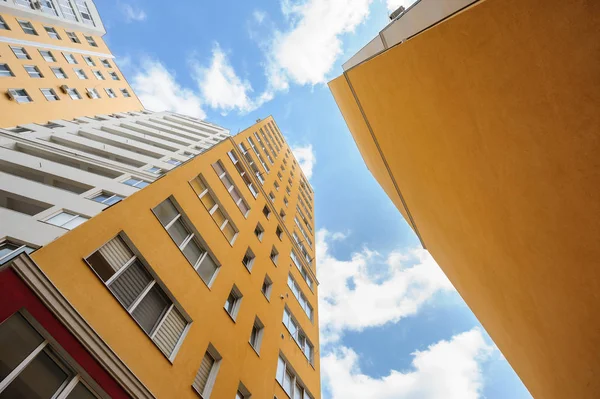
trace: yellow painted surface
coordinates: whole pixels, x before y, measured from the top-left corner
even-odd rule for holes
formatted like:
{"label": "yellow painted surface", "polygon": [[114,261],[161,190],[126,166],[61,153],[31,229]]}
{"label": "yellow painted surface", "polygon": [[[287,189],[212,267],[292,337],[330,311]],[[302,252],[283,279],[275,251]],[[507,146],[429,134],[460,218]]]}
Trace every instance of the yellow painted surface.
{"label": "yellow painted surface", "polygon": [[[213,344],[223,357],[211,398],[234,398],[240,380],[256,398],[272,398],[279,388],[275,375],[279,350],[284,353],[316,399],[320,397],[318,317],[316,284],[312,294],[290,259],[291,237],[276,238],[275,231],[278,220],[273,214],[268,221],[261,211],[268,200],[262,193],[254,199],[226,154],[235,144],[226,139],[207,152],[176,168],[160,179],[34,253],[33,258],[68,300],[127,365],[158,398],[198,398],[191,385],[209,343]],[[124,231],[150,266],[194,321],[172,365],[135,322],[83,260],[120,231]],[[222,265],[210,289],[201,280],[151,211],[158,204],[172,195]],[[188,183],[201,172],[240,232],[233,246],[229,244]],[[315,347],[315,367],[311,366],[282,323],[284,304],[291,309]],[[219,158],[251,208],[247,219],[242,215],[211,166]],[[308,319],[286,284],[289,271],[296,278],[315,311],[314,323]],[[223,308],[234,282],[244,296],[235,323]],[[248,343],[252,326],[257,315],[266,327],[259,356]],[[274,282],[270,303],[260,291],[266,273]],[[249,246],[257,258],[250,274],[241,261]],[[253,232],[258,221],[266,230],[260,243]],[[280,253],[277,266],[268,258],[273,244]],[[263,188],[268,192],[275,177],[273,170],[267,178]],[[282,162],[283,150],[271,170]],[[298,184],[292,187],[293,198],[297,196]],[[244,133],[236,136],[236,140],[245,137]]]}
{"label": "yellow painted surface", "polygon": [[[600,265],[600,64],[600,3],[590,1],[486,0],[349,71],[349,77],[427,247],[504,354],[535,398],[600,398]],[[344,81],[338,78],[330,86],[351,131],[374,176],[386,187],[385,171],[371,160],[377,156]]]}
{"label": "yellow painted surface", "polygon": [[[99,47],[94,47],[88,44],[83,33],[75,31],[81,43],[74,43],[69,40],[64,29],[58,26],[53,26],[62,40],[51,39],[46,32],[43,24],[37,21],[24,18],[18,18],[31,22],[38,34],[37,36],[25,34],[19,25],[16,17],[6,14],[1,14],[11,30],[0,30],[0,37],[39,43],[41,47],[0,42],[0,64],[8,64],[15,77],[0,77],[0,127],[8,127],[29,123],[45,123],[50,120],[63,119],[72,119],[76,117],[141,110],[142,106],[113,59],[107,58],[113,68],[105,68],[99,60],[105,57],[91,56],[96,66],[87,65],[81,54],[74,51],[82,50],[106,54],[112,54],[100,36],[92,36]],[[30,103],[16,103],[6,95],[8,89],[25,89],[34,101]],[[63,54],[69,51],[54,50],[43,46],[46,45],[58,46],[73,50],[72,54],[79,64],[69,64]],[[82,97],[82,100],[73,100],[59,88],[63,85],[76,88]],[[24,47],[32,59],[17,59],[9,46]],[[52,88],[61,99],[58,101],[47,101],[40,88]],[[24,65],[37,66],[44,78],[31,78],[25,70]],[[41,56],[39,50],[50,50],[57,62],[47,62]],[[61,67],[67,75],[68,79],[58,79],[51,70],[52,67]],[[100,99],[90,99],[86,93],[86,88],[95,88],[100,95]],[[88,79],[79,79],[75,73],[74,68],[83,69]],[[112,88],[116,94],[117,98],[109,98],[104,88]],[[98,80],[93,74],[93,69],[101,72],[106,80]],[[127,89],[131,97],[125,98],[120,91],[121,87]],[[113,80],[108,73],[112,71],[116,72],[120,80]]]}

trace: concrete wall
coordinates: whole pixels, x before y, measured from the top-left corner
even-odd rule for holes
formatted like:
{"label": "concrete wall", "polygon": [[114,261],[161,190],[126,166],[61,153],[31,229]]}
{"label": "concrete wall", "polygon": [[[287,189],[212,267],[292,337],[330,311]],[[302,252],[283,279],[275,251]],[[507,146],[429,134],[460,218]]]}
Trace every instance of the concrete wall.
{"label": "concrete wall", "polygon": [[369,167],[384,188],[390,183],[385,169],[373,159],[385,157],[407,203],[423,241],[535,398],[600,398],[600,357],[597,352],[600,345],[600,268],[600,164],[597,157],[600,150],[600,57],[600,4],[587,1],[489,0],[481,2],[346,73],[368,120],[380,149],[379,154],[343,76],[329,85]]}
{"label": "concrete wall", "polygon": [[[274,377],[280,350],[285,355],[315,398],[320,398],[318,320],[316,283],[312,291],[305,285],[300,286],[315,310],[314,321],[308,320],[287,285],[288,272],[301,284],[302,278],[289,257],[293,239],[286,233],[281,240],[274,233],[281,221],[273,214],[279,211],[280,198],[273,205],[264,193],[274,190],[273,183],[288,150],[287,143],[278,155],[256,200],[246,188],[245,184],[226,154],[236,144],[231,140],[226,140],[160,179],[34,253],[32,257],[68,300],[140,379],[159,398],[198,398],[191,386],[208,344],[212,343],[223,357],[211,398],[233,398],[240,381],[258,398],[286,397]],[[117,301],[82,259],[123,230],[158,276],[194,321],[172,365]],[[151,210],[170,195],[174,197],[222,266],[210,288],[205,285],[170,238]],[[233,245],[229,244],[188,183],[201,172],[239,231],[238,236]],[[289,307],[315,347],[315,363],[312,367],[282,323],[284,305]],[[210,165],[219,159],[252,209],[246,217],[239,210]],[[235,323],[222,307],[234,282],[244,295]],[[266,327],[259,356],[248,343],[256,314]],[[249,246],[257,258],[250,274],[241,261]],[[274,283],[269,302],[261,292],[261,287],[266,273]],[[265,229],[264,237],[260,243],[253,232],[258,221]],[[280,253],[277,265],[270,261],[269,254],[274,244]],[[300,175],[296,173],[291,197],[297,197]],[[272,216],[267,220],[261,211],[265,205],[271,207]],[[236,140],[244,140],[251,131],[236,136]],[[288,165],[293,164],[294,156],[287,156]],[[289,168],[284,175],[286,180],[292,174]],[[293,215],[290,209],[287,219]]]}

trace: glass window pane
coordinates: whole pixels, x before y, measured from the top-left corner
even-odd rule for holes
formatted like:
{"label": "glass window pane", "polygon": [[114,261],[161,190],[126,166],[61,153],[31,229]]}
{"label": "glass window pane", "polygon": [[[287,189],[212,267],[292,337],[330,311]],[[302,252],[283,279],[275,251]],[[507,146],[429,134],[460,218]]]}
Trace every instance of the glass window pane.
{"label": "glass window pane", "polygon": [[231,195],[235,203],[236,201],[236,204],[241,197],[241,196],[237,189],[235,189],[235,188],[231,190]]}
{"label": "glass window pane", "polygon": [[65,364],[59,367],[58,362],[62,363],[49,349],[45,349],[32,360],[31,362],[5,390],[0,394],[0,398],[5,399],[30,398],[49,399],[53,397],[58,390],[69,377]]}
{"label": "glass window pane", "polygon": [[197,194],[199,195],[206,190],[206,187],[199,177],[197,177],[191,181],[190,180],[190,184],[196,193]]}
{"label": "glass window pane", "polygon": [[62,226],[71,219],[74,215],[67,212],[62,212],[47,220],[48,223],[58,226]]}
{"label": "glass window pane", "polygon": [[151,276],[139,262],[135,260],[121,275],[117,277],[115,281],[111,283],[109,287],[114,294],[122,303],[128,309],[135,300],[148,285],[152,280]]}
{"label": "glass window pane", "polygon": [[106,193],[102,193],[94,197],[93,198],[94,201],[101,203],[111,197],[111,195]]}
{"label": "glass window pane", "polygon": [[91,392],[86,386],[81,383],[78,383],[75,387],[69,394],[66,399],[97,399],[97,397],[93,394]]}
{"label": "glass window pane", "polygon": [[141,181],[136,187],[141,188],[143,188],[149,185],[151,183],[149,183],[145,181]]}
{"label": "glass window pane", "polygon": [[68,222],[62,226],[62,227],[66,228],[70,230],[78,226],[88,220],[87,218],[81,216],[77,216],[77,217]]}
{"label": "glass window pane", "polygon": [[154,212],[163,226],[165,226],[175,218],[179,213],[171,201],[167,199],[154,208]]}
{"label": "glass window pane", "polygon": [[216,211],[212,214],[213,218],[219,227],[222,225],[225,220],[225,216],[224,215],[221,211],[220,209],[216,209]]}
{"label": "glass window pane", "polygon": [[189,232],[187,228],[182,223],[181,219],[179,219],[170,226],[167,231],[172,238],[178,246],[189,236]]}
{"label": "glass window pane", "polygon": [[281,383],[279,384],[283,384],[283,378],[285,370],[285,364],[282,358],[280,356],[278,359],[277,371],[276,372],[276,379]]}
{"label": "glass window pane", "polygon": [[123,197],[117,195],[113,195],[109,200],[104,203],[107,205],[111,205],[123,199]]}
{"label": "glass window pane", "polygon": [[219,176],[224,173],[224,171],[219,162],[217,162],[212,165],[215,171]]}
{"label": "glass window pane", "polygon": [[188,242],[188,243],[182,251],[184,255],[190,263],[194,266],[195,266],[197,262],[204,252],[194,240],[193,239]]}
{"label": "glass window pane", "polygon": [[210,192],[207,192],[201,199],[202,203],[203,203],[207,210],[211,210],[214,206],[216,203]]}
{"label": "glass window pane", "polygon": [[142,327],[146,333],[150,334],[165,312],[171,303],[162,290],[156,283],[149,292],[144,297],[134,310],[132,315],[135,319]]}
{"label": "glass window pane", "polygon": [[221,179],[227,189],[228,189],[232,186],[232,182],[231,181],[227,175],[224,175]]}
{"label": "glass window pane", "polygon": [[197,271],[200,276],[206,284],[210,284],[211,280],[217,269],[217,265],[216,264],[211,257],[207,254],[198,267]]}
{"label": "glass window pane", "polygon": [[232,242],[236,234],[236,232],[232,224],[230,223],[228,223],[223,230],[222,230],[225,235],[227,239],[230,243]]}
{"label": "glass window pane", "polygon": [[0,381],[4,379],[19,364],[37,347],[43,342],[43,338],[35,330],[20,313],[16,313],[1,324],[0,325]]}
{"label": "glass window pane", "polygon": [[9,243],[5,243],[0,246],[0,258],[1,258],[7,255],[13,251],[19,248],[19,246]]}
{"label": "glass window pane", "polygon": [[242,214],[246,215],[249,210],[249,209],[245,202],[243,200],[241,203],[240,201],[239,207],[242,213]]}

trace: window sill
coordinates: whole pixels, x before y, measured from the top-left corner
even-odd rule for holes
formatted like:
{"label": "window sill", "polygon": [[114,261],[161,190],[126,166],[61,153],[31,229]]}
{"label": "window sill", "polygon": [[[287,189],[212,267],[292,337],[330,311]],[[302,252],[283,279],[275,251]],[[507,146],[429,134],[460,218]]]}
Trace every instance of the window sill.
{"label": "window sill", "polygon": [[236,319],[226,310],[228,309],[223,308],[223,309],[225,312],[234,323],[236,323]]}
{"label": "window sill", "polygon": [[248,344],[252,349],[255,354],[260,358],[260,354],[259,353],[253,345],[249,342],[248,343]]}

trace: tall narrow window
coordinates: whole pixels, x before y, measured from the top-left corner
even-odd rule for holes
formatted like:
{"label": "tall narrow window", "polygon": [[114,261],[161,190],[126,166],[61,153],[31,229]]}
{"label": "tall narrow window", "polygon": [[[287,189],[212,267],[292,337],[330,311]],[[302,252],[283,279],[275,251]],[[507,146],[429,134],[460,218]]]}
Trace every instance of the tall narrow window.
{"label": "tall narrow window", "polygon": [[269,219],[271,212],[268,206],[266,204],[263,208],[263,213],[267,219]]}
{"label": "tall narrow window", "polygon": [[268,301],[269,299],[270,301],[270,297],[273,283],[272,282],[268,275],[265,275],[265,277],[263,283],[261,287],[261,291]]}
{"label": "tall narrow window", "polygon": [[62,13],[65,18],[73,21],[77,21],[78,20],[74,10],[70,2],[70,0],[58,0],[59,6]]}
{"label": "tall narrow window", "polygon": [[254,231],[254,233],[260,242],[262,240],[264,233],[264,228],[260,225],[262,224],[258,223]]}
{"label": "tall narrow window", "polygon": [[8,25],[5,21],[1,15],[0,18],[0,30],[10,30],[9,26]]}
{"label": "tall narrow window", "polygon": [[247,271],[251,271],[255,258],[254,254],[250,248],[248,248],[242,260],[242,264],[249,270]]}
{"label": "tall narrow window", "polygon": [[221,161],[218,161],[212,165],[216,173],[219,177],[222,182],[234,201],[242,213],[245,217],[248,215],[250,208],[249,206],[233,182],[233,181],[229,175],[225,170],[223,165]]}
{"label": "tall narrow window", "polygon": [[85,0],[75,0],[75,3],[78,9],[82,19],[84,23],[92,25],[95,25],[90,11],[87,5]]}
{"label": "tall narrow window", "polygon": [[190,227],[191,224],[185,218],[169,197],[153,209],[154,213],[180,250],[205,283],[209,286],[211,285],[219,266],[202,246],[196,233],[194,233]]}
{"label": "tall narrow window", "polygon": [[295,398],[308,399],[314,398],[300,381],[291,367],[288,361],[283,358],[281,354],[279,355],[276,373],[276,379],[281,386],[290,398],[297,399]]}
{"label": "tall narrow window", "polygon": [[161,282],[155,279],[149,271],[147,266],[137,257],[120,235],[108,242],[86,259],[89,265],[126,310],[165,355],[173,361],[180,343],[183,339],[191,321],[179,306],[175,304]]}
{"label": "tall narrow window", "polygon": [[209,188],[203,177],[200,175],[192,180],[190,184],[211,216],[230,244],[233,244],[237,236],[238,231],[231,221],[230,218],[216,198],[216,197]]}
{"label": "tall narrow window", "polygon": [[284,309],[283,323],[300,348],[311,364],[313,364],[314,358],[314,347],[307,337],[305,333],[300,326],[296,319],[292,314],[290,310],[286,306]]}
{"label": "tall narrow window", "polygon": [[206,351],[192,385],[195,390],[200,394],[203,399],[209,399],[210,397],[222,358],[212,344],[209,344],[207,351]]}
{"label": "tall narrow window", "polygon": [[225,309],[230,316],[235,322],[241,303],[243,297],[239,289],[234,285],[229,295],[228,296],[224,306]]}
{"label": "tall narrow window", "polygon": [[258,317],[256,317],[251,331],[249,343],[254,349],[258,353],[260,353],[260,349],[264,330],[264,326]]}
{"label": "tall narrow window", "polygon": [[278,259],[279,253],[276,248],[277,247],[273,246],[270,254],[270,258],[272,262],[276,265],[277,265],[277,261]]}

